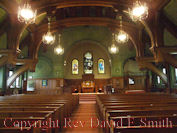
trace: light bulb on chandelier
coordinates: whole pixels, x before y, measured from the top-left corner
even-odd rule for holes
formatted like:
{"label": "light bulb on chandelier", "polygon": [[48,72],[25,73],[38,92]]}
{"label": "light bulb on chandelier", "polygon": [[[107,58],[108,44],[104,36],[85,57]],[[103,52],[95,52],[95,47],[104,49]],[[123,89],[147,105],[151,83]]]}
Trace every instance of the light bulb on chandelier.
{"label": "light bulb on chandelier", "polygon": [[47,33],[43,35],[42,40],[44,44],[51,45],[55,42],[55,36],[53,35],[52,34],[50,30],[51,26],[50,28],[50,23],[51,19],[49,16],[48,21],[49,21],[48,24],[48,32]]}
{"label": "light bulb on chandelier", "polygon": [[55,53],[58,55],[62,55],[64,52],[64,48],[62,48],[59,44],[59,46],[55,48]]}
{"label": "light bulb on chandelier", "polygon": [[118,43],[124,43],[128,42],[129,38],[128,34],[122,30],[122,16],[118,17],[120,18],[120,29],[119,33],[115,35],[115,38]]}
{"label": "light bulb on chandelier", "polygon": [[37,10],[32,11],[34,10],[30,7],[32,6],[27,2],[26,2],[23,7],[19,7],[18,12],[18,20],[21,22],[25,22],[23,23],[30,24],[35,23],[36,16],[37,14]]}
{"label": "light bulb on chandelier", "polygon": [[61,43],[60,39],[61,41],[61,35],[59,33],[58,44],[59,44],[58,47],[55,48],[54,51],[57,55],[62,55],[64,52],[64,48],[62,48]]}
{"label": "light bulb on chandelier", "polygon": [[128,34],[121,30],[120,30],[118,34],[116,36],[116,41],[119,43],[124,43],[128,42],[129,39]]}
{"label": "light bulb on chandelier", "polygon": [[146,4],[144,3],[142,4],[141,2],[137,1],[133,4],[133,8],[131,9],[129,9],[129,14],[132,19],[132,20],[136,21],[140,20],[138,21],[141,21],[147,18],[148,16],[148,8]]}
{"label": "light bulb on chandelier", "polygon": [[112,44],[108,49],[111,54],[117,54],[119,52],[119,48],[114,44]]}
{"label": "light bulb on chandelier", "polygon": [[117,54],[119,52],[119,48],[115,45],[115,34],[113,32],[112,37],[112,44],[109,48],[108,46],[108,49],[111,54]]}

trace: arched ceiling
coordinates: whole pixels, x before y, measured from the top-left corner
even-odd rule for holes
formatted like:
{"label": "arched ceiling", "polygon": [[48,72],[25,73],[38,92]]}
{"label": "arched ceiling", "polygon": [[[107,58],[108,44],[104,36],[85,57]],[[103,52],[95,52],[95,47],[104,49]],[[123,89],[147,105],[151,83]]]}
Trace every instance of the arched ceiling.
{"label": "arched ceiling", "polygon": [[[35,24],[31,25],[23,25],[17,21],[17,12],[18,6],[23,4],[25,0],[1,0],[0,3],[0,36],[4,32],[8,32],[8,47],[16,50],[17,52],[19,48],[22,49],[27,45],[28,45],[30,52],[29,58],[37,58],[36,55],[39,49],[41,42],[41,38],[43,34],[47,31],[47,14],[52,16],[52,28],[53,32],[60,31],[66,27],[74,26],[89,25],[93,25],[104,26],[108,27],[114,31],[115,29],[119,29],[120,21],[117,16],[123,16],[123,29],[131,35],[131,39],[136,46],[138,56],[142,55],[144,47],[141,41],[141,33],[144,28],[143,24],[131,22],[131,20],[125,12],[129,8],[130,8],[135,0],[86,0],[88,1],[82,0],[29,0],[33,8],[38,10],[38,16]],[[177,21],[176,10],[177,0],[142,0],[146,2],[149,8],[149,17],[147,20],[147,26],[149,26],[153,37],[154,35],[155,42],[158,41],[158,29],[154,30],[153,26],[157,26],[162,20],[161,16],[157,20],[155,19],[159,17],[153,17],[159,13],[164,15],[167,21],[165,22],[167,29],[172,35],[176,37],[177,33],[175,33],[175,26]],[[6,25],[10,23],[10,28],[3,28],[8,26]],[[168,42],[166,45],[168,46]]]}

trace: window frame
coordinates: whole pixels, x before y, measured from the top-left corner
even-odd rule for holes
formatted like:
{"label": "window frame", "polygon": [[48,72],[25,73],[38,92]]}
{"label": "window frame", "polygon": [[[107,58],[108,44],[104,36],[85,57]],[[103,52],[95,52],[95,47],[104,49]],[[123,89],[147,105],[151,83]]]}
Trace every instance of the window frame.
{"label": "window frame", "polygon": [[[78,75],[79,73],[79,60],[75,58],[71,61],[71,71],[72,75]],[[73,73],[73,61],[76,60],[77,62],[78,68],[77,69],[77,73]]]}
{"label": "window frame", "polygon": [[[86,74],[94,74],[94,60],[93,53],[90,51],[86,51],[83,55],[83,73]],[[89,53],[92,55],[92,64],[93,62],[92,67],[92,73],[85,73],[85,65],[84,67],[85,59],[84,61],[85,56],[88,52]]]}
{"label": "window frame", "polygon": [[[97,65],[98,69],[97,67],[98,73],[99,74],[105,74],[105,64],[105,60],[103,58],[99,58],[97,62]],[[102,73],[99,72],[99,61],[102,60],[103,60],[103,65],[104,71],[103,69],[104,72]]]}

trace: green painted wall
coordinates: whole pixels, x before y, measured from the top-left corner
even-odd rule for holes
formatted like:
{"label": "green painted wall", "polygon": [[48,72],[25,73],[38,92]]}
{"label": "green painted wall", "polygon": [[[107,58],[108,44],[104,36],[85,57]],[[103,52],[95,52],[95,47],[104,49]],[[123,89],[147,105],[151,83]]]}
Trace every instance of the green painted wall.
{"label": "green painted wall", "polygon": [[164,45],[167,46],[176,46],[177,42],[177,39],[169,32],[165,29],[164,34]]}
{"label": "green painted wall", "polygon": [[177,7],[176,9],[177,5],[177,0],[171,0],[169,4],[164,8],[164,12],[167,17],[173,22],[177,25]]}
{"label": "green painted wall", "polygon": [[8,14],[4,11],[6,10],[3,10],[1,7],[0,10],[0,24],[1,24],[7,15]]}
{"label": "green painted wall", "polygon": [[119,53],[115,55],[112,55],[112,76],[115,77],[124,76],[124,72],[123,67],[126,60],[131,57],[135,57],[136,56],[136,52],[134,47],[130,47],[129,45],[131,44],[120,44],[118,45],[119,47]]}
{"label": "green painted wall", "polygon": [[[98,44],[97,42],[85,40],[77,43],[73,45],[67,53],[64,58],[66,64],[64,67],[64,78],[67,79],[82,79],[82,75],[84,74],[84,54],[88,52],[88,51],[92,53],[93,59],[93,70],[94,78],[97,79],[107,79],[111,78],[110,59],[109,54],[107,51],[107,49],[104,49],[101,44]],[[104,74],[99,74],[98,71],[98,61],[101,57],[102,60],[103,58],[105,62],[104,65],[105,70]],[[77,59],[79,62],[78,67],[79,71],[77,75],[72,74],[72,63],[73,59]]]}
{"label": "green painted wall", "polygon": [[0,37],[0,49],[6,49],[7,47],[7,34],[5,33],[1,36]]}
{"label": "green painted wall", "polygon": [[[73,45],[80,41],[84,40],[88,40],[95,41],[101,44],[107,51],[108,46],[112,45],[111,44],[112,37],[112,33],[109,29],[105,27],[93,26],[80,26],[78,27],[73,27],[64,29],[61,36],[61,43],[64,48],[65,48],[65,52],[66,54],[68,50],[69,51],[71,45]],[[54,51],[54,47],[58,46],[57,45],[57,40],[54,45],[50,46],[47,47],[47,51],[46,53],[42,52],[43,50],[43,46],[41,46],[39,53],[39,61],[36,68],[36,72],[33,75],[34,78],[54,78],[58,77],[61,78],[64,76],[63,73],[64,55],[60,56],[55,55],[53,51]],[[128,44],[118,44],[120,51],[117,55],[111,55],[112,65],[112,72],[111,72],[113,77],[122,76],[123,76],[123,65],[126,59],[137,56],[134,48],[130,42],[126,43]],[[50,70],[50,73],[45,72]],[[44,69],[41,69],[41,67],[44,67]],[[29,75],[32,75],[32,73],[29,73]],[[48,64],[49,62],[50,60],[50,65]],[[46,66],[47,69],[45,69],[45,66]]]}

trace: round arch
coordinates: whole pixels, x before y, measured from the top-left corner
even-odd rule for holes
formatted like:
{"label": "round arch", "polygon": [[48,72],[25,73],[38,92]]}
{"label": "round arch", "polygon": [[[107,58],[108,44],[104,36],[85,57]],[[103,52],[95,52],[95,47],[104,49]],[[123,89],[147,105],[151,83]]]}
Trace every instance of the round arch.
{"label": "round arch", "polygon": [[[64,78],[69,79],[81,79],[83,74],[84,74],[83,63],[84,54],[89,51],[91,51],[93,55],[93,73],[96,79],[107,79],[111,77],[111,69],[110,60],[111,58],[108,52],[105,47],[98,42],[89,40],[81,40],[72,44],[71,46],[66,52],[64,56],[64,62],[66,62],[66,65],[64,69]],[[71,63],[73,59],[77,59],[79,62],[79,67],[78,65],[79,71],[80,72],[76,75],[72,75],[72,71],[71,67],[72,65]],[[100,58],[104,59],[105,63],[105,73],[103,74],[99,74],[98,71],[98,63],[97,63]]]}

